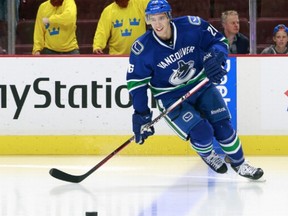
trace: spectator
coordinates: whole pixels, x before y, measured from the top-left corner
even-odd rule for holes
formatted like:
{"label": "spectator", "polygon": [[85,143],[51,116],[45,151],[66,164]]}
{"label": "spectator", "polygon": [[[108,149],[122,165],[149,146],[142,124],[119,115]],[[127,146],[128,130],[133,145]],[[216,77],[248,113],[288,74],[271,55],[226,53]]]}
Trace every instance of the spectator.
{"label": "spectator", "polygon": [[249,48],[249,41],[247,37],[241,33],[239,32],[240,28],[239,16],[237,11],[231,10],[229,10],[222,13],[221,20],[224,31],[223,33],[228,40],[229,44],[229,53],[234,54],[248,54],[250,53]]}
{"label": "spectator", "polygon": [[[132,46],[129,61],[129,66],[126,77],[128,90],[132,98],[134,112],[132,116],[132,129],[134,133],[135,142],[142,145],[149,136],[154,134],[154,125],[150,126],[152,121],[152,113],[149,106],[147,93],[149,88],[161,111],[166,110],[172,107],[172,111],[165,116],[166,121],[176,134],[184,140],[189,140],[192,147],[212,170],[218,173],[226,173],[228,169],[224,161],[213,149],[213,138],[217,140],[233,170],[241,176],[256,180],[262,177],[264,171],[260,168],[256,168],[246,163],[240,139],[232,125],[229,109],[215,85],[220,82],[227,72],[223,67],[226,63],[228,55],[228,46],[226,38],[207,22],[199,17],[191,16],[185,16],[172,19],[171,12],[171,7],[166,0],[153,0],[148,3],[146,10],[146,21],[153,27],[134,42]],[[210,81],[200,88],[195,94],[183,101],[180,105],[173,107],[176,102],[191,89],[201,82],[207,76]]]}
{"label": "spectator", "polygon": [[93,47],[93,53],[98,54],[102,54],[104,49],[108,46],[109,54],[113,55],[130,54],[130,48],[135,39],[141,35],[146,31],[145,16],[145,9],[149,1],[150,0],[116,0],[105,8],[102,13],[99,21],[97,27],[94,38]]}
{"label": "spectator", "polygon": [[279,24],[274,28],[273,35],[273,40],[275,44],[271,45],[270,46],[265,48],[261,53],[262,54],[288,54],[287,44],[288,40],[288,28],[283,24]]}
{"label": "spectator", "polygon": [[49,0],[42,3],[39,7],[37,14],[34,31],[34,41],[32,54],[36,55],[40,54],[79,54],[79,49],[77,40],[76,35],[76,30],[77,10],[76,5],[74,0]]}

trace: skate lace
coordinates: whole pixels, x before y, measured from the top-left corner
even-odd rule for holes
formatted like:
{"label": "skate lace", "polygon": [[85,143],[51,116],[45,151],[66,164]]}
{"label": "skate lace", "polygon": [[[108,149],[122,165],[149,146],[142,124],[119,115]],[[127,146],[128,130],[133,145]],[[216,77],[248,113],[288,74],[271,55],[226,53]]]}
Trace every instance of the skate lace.
{"label": "skate lace", "polygon": [[246,175],[248,174],[252,176],[257,170],[257,168],[255,168],[246,163],[245,163],[239,167],[238,173],[243,174],[241,175]]}
{"label": "skate lace", "polygon": [[216,169],[217,169],[221,167],[223,163],[221,159],[222,158],[220,158],[214,153],[211,154],[211,155],[206,158],[206,160],[210,165]]}

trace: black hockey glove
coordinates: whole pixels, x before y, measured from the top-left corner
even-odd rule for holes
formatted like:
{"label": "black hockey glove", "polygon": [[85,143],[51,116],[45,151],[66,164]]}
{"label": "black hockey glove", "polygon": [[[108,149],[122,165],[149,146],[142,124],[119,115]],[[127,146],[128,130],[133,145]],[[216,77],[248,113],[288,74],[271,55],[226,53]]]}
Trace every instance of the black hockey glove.
{"label": "black hockey glove", "polygon": [[226,57],[224,53],[222,52],[220,52],[216,53],[212,48],[204,57],[203,62],[203,66],[206,74],[210,81],[217,84],[221,83],[221,79],[227,74],[227,71],[223,68],[223,64],[224,66],[226,62]]}
{"label": "black hockey glove", "polygon": [[132,118],[133,126],[133,130],[135,138],[135,142],[139,144],[143,144],[146,138],[147,139],[149,135],[150,136],[154,134],[154,127],[152,126],[148,128],[147,128],[144,126],[151,122],[153,113],[149,111],[149,113],[141,114],[136,112],[134,113]]}

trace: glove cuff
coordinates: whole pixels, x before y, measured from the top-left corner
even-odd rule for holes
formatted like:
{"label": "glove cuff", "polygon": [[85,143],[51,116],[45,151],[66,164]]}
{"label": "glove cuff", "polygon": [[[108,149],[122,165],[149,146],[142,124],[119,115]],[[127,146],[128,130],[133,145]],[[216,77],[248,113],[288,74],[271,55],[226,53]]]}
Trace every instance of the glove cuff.
{"label": "glove cuff", "polygon": [[139,112],[135,110],[134,113],[135,114],[143,116],[147,115],[151,113],[150,109],[147,110],[143,112]]}

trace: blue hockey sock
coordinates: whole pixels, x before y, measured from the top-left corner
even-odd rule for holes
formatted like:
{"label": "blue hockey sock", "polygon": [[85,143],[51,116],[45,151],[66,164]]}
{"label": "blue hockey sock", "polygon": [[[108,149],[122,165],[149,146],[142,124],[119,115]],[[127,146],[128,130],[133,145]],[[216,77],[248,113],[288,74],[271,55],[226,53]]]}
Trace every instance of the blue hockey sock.
{"label": "blue hockey sock", "polygon": [[229,158],[231,162],[231,165],[235,167],[241,165],[244,161],[245,160],[242,147],[241,142],[239,138],[236,133],[235,131],[232,135],[232,136],[225,140],[219,140],[219,143],[223,151]]}
{"label": "blue hockey sock", "polygon": [[202,120],[190,131],[189,135],[192,148],[202,157],[206,157],[206,156],[210,155],[211,152],[213,148],[212,142],[213,138],[213,131],[212,127],[208,121],[206,120]]}
{"label": "blue hockey sock", "polygon": [[233,166],[237,166],[243,163],[244,161],[244,157],[241,142],[236,132],[233,128],[230,120],[228,119],[224,119],[222,120],[214,123],[213,125],[215,137],[219,143],[224,153],[230,158],[231,164]]}

